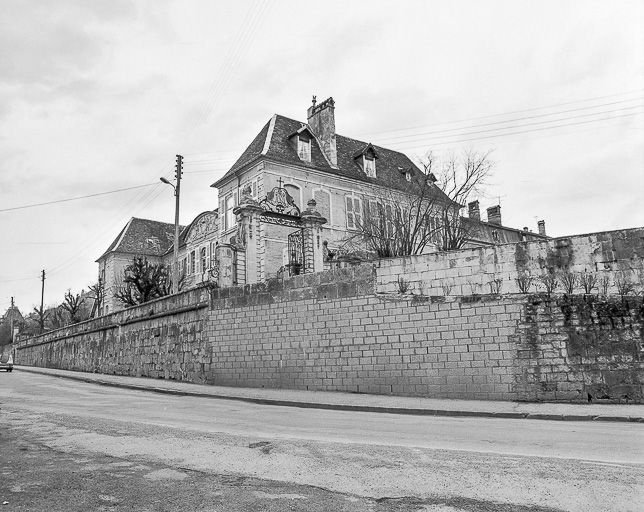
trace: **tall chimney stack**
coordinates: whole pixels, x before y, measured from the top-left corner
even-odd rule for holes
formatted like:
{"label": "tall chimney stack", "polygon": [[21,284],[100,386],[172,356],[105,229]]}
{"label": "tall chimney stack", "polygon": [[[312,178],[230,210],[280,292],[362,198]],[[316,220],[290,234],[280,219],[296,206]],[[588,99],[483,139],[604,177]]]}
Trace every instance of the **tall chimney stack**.
{"label": "tall chimney stack", "polygon": [[537,222],[538,227],[538,231],[540,235],[546,236],[545,221],[546,220],[541,220]]}
{"label": "tall chimney stack", "polygon": [[489,207],[487,209],[487,222],[493,224],[502,225],[501,212],[501,208],[499,204],[495,206]]}
{"label": "tall chimney stack", "polygon": [[480,221],[480,209],[479,202],[480,201],[477,200],[470,202],[468,204],[468,215],[470,219],[474,219],[475,220]]}
{"label": "tall chimney stack", "polygon": [[308,125],[321,144],[321,148],[332,167],[337,168],[337,155],[335,126],[334,109],[334,99],[331,97],[321,103],[316,105],[315,96],[314,96],[312,105],[307,111]]}

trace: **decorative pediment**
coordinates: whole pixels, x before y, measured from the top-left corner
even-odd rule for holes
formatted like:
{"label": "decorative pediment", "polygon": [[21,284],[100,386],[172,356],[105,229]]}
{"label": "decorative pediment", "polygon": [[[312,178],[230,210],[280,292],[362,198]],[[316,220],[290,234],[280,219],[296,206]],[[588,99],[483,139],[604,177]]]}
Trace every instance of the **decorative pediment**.
{"label": "decorative pediment", "polygon": [[291,196],[285,188],[275,187],[268,193],[266,197],[259,202],[259,206],[266,212],[271,212],[290,216],[299,217],[301,214],[300,210]]}
{"label": "decorative pediment", "polygon": [[215,234],[218,228],[217,221],[217,214],[210,212],[203,214],[194,221],[193,222],[186,237],[186,243],[191,243],[195,241],[210,237]]}

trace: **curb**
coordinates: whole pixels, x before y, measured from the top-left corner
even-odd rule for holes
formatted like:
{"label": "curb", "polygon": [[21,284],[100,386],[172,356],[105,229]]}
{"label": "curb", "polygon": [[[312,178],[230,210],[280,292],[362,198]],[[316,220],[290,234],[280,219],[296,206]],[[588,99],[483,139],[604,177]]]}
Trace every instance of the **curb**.
{"label": "curb", "polygon": [[644,423],[644,417],[628,416],[586,415],[509,412],[501,412],[408,408],[324,403],[224,395],[213,393],[203,393],[191,391],[185,391],[142,385],[119,383],[79,376],[54,374],[37,370],[31,367],[18,367],[21,371],[60,378],[122,389],[151,392],[176,396],[185,396],[245,402],[262,405],[281,406],[314,409],[394,414],[424,416],[465,417],[475,417],[505,419],[520,419],[562,421],[591,421]]}

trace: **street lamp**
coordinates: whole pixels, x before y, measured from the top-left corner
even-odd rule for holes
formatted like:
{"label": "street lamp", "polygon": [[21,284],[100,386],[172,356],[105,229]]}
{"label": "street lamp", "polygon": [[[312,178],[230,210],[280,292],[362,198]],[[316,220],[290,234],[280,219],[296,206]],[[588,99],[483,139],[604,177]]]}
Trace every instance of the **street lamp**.
{"label": "street lamp", "polygon": [[179,235],[179,216],[180,194],[180,186],[182,171],[182,163],[183,157],[180,155],[176,155],[176,186],[164,177],[160,177],[160,181],[173,187],[175,198],[175,214],[174,237],[173,265],[172,282],[172,287],[173,293],[178,293],[179,289],[179,267],[178,263]]}

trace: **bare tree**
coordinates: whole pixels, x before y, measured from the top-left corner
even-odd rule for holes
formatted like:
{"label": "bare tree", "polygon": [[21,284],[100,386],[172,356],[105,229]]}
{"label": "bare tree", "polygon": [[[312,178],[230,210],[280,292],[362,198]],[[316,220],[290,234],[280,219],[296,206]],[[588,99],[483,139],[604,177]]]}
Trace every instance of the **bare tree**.
{"label": "bare tree", "polygon": [[[365,197],[364,209],[360,212],[353,208],[351,220],[356,229],[345,240],[344,252],[357,246],[378,257],[391,257],[421,254],[430,246],[436,246],[438,250],[447,251],[461,248],[471,235],[472,223],[460,216],[460,210],[467,201],[484,186],[493,166],[488,154],[467,150],[459,157],[452,156],[440,165],[430,152],[422,162],[422,173],[415,168],[400,170],[406,174],[406,186],[396,189],[382,189],[370,197]],[[434,173],[439,168],[439,179]]]}
{"label": "bare tree", "polygon": [[171,284],[170,271],[168,267],[160,263],[156,264],[150,262],[145,258],[139,257],[135,257],[132,263],[126,267],[124,272],[123,285],[115,292],[115,297],[126,305],[131,306],[139,305],[154,299],[168,295],[171,290]]}
{"label": "bare tree", "polygon": [[[438,181],[441,189],[450,200],[463,207],[487,185],[487,180],[492,173],[493,163],[490,159],[490,151],[482,153],[467,148],[459,157],[453,154],[440,166],[440,172]],[[471,238],[473,227],[472,222],[461,216],[459,211],[453,208],[443,207],[439,213],[440,232],[438,249],[444,251],[460,249]],[[431,152],[423,163],[427,173],[427,162],[432,167],[433,160]]]}
{"label": "bare tree", "polygon": [[82,319],[82,307],[85,299],[82,296],[82,292],[79,294],[73,295],[69,289],[64,296],[64,300],[60,307],[68,313],[69,319],[72,324],[80,322]]}

